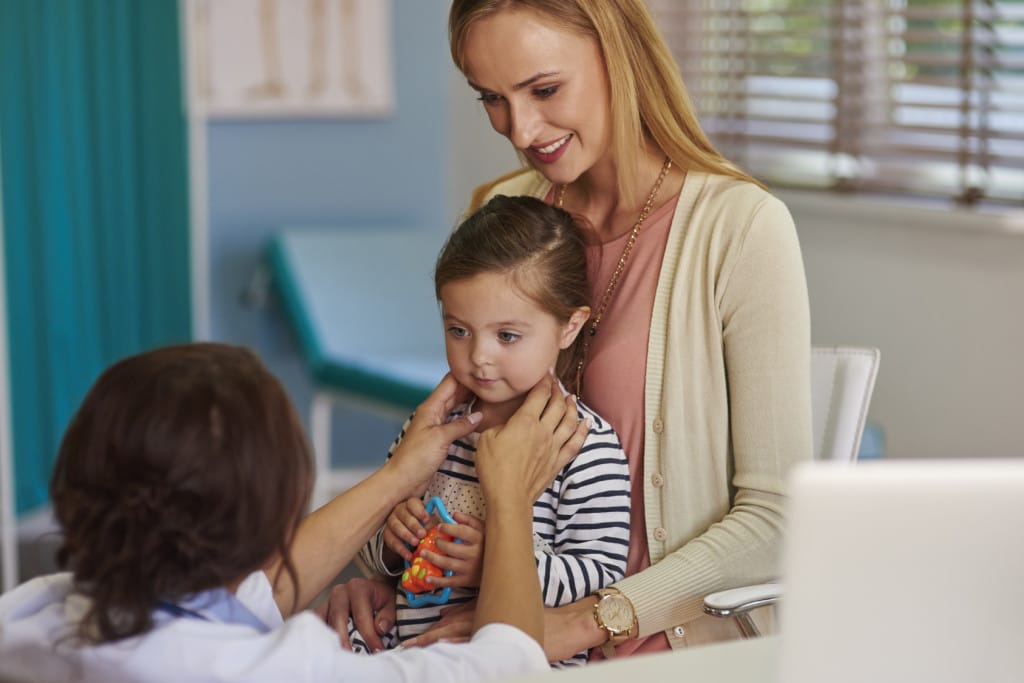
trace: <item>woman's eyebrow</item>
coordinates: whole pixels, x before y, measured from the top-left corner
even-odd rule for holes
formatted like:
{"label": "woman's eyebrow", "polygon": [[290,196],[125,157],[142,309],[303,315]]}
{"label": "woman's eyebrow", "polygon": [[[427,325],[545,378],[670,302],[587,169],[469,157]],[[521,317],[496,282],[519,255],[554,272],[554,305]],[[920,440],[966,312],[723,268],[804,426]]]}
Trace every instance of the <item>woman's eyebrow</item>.
{"label": "woman's eyebrow", "polygon": [[[528,87],[538,80],[558,75],[561,72],[553,71],[548,72],[543,72],[536,74],[525,80],[513,85],[512,90],[519,90]],[[478,85],[467,79],[467,82],[470,87],[478,92],[489,91],[489,89]]]}

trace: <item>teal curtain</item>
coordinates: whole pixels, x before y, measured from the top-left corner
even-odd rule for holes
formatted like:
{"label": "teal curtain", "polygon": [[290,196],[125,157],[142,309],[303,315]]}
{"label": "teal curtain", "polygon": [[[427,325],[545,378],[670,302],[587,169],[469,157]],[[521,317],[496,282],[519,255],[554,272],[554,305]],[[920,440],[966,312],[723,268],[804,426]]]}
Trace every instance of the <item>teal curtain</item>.
{"label": "teal curtain", "polygon": [[0,5],[0,142],[16,498],[19,513],[46,504],[48,479],[63,430],[91,383],[106,366],[125,355],[190,338],[187,136],[183,105],[178,0],[1,0]]}

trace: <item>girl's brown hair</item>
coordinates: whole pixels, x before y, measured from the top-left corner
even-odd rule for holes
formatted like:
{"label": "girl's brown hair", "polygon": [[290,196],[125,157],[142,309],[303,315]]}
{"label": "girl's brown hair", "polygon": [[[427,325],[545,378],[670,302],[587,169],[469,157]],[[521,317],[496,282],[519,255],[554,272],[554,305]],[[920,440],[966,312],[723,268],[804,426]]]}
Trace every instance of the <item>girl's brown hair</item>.
{"label": "girl's brown hair", "polygon": [[57,563],[73,572],[75,589],[92,600],[78,633],[86,642],[108,642],[143,633],[152,627],[152,614],[160,601],[175,602],[188,595],[229,584],[264,566],[277,555],[293,584],[298,581],[288,550],[311,490],[312,460],[300,421],[279,382],[248,349],[220,344],[205,343],[166,347],[127,358],[106,369],[90,390],[63,437],[50,486],[56,517],[64,533]]}
{"label": "girl's brown hair", "polygon": [[549,18],[552,24],[595,39],[601,50],[609,80],[614,153],[619,169],[619,189],[626,197],[636,194],[636,171],[647,136],[679,167],[732,177],[760,184],[718,153],[702,129],[676,63],[643,0],[454,0],[449,13],[449,43],[454,62],[461,71],[466,71],[465,38],[474,22],[505,10],[528,9]]}
{"label": "girl's brown hair", "polygon": [[[565,324],[579,308],[589,306],[586,248],[583,232],[569,213],[533,197],[497,195],[469,216],[451,235],[440,253],[435,270],[435,294],[440,302],[442,286],[451,282],[467,279],[483,273],[508,273],[522,294],[560,322]],[[583,355],[582,332],[568,348],[561,351],[555,370],[567,390],[579,394],[576,369]]]}

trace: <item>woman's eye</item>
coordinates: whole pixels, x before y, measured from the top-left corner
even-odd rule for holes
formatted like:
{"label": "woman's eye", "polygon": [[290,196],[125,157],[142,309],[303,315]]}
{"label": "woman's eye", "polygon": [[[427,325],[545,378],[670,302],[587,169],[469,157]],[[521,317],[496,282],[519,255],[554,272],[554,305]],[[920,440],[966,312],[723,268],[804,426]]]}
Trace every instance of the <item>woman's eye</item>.
{"label": "woman's eye", "polygon": [[499,340],[504,343],[513,343],[517,341],[521,338],[521,335],[511,332],[499,332],[498,335]]}
{"label": "woman's eye", "polygon": [[486,105],[497,103],[501,98],[501,96],[494,93],[480,93],[477,99]]}
{"label": "woman's eye", "polygon": [[536,89],[533,91],[535,96],[539,98],[544,99],[548,98],[552,96],[558,91],[559,88],[557,85],[550,86]]}
{"label": "woman's eye", "polygon": [[464,328],[459,327],[455,326],[448,327],[448,333],[455,337],[460,338],[468,336],[468,331]]}

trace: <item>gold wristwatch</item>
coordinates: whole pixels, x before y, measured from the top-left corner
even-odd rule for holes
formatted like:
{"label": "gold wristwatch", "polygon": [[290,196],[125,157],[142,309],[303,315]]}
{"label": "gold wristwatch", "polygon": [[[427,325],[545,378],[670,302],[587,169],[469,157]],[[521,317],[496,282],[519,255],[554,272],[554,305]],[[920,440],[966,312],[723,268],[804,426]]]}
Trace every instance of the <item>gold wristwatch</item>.
{"label": "gold wristwatch", "polygon": [[635,610],[628,598],[615,588],[604,588],[597,590],[594,594],[598,600],[594,607],[594,617],[599,628],[608,633],[608,639],[601,647],[606,658],[614,657],[615,653],[614,647],[628,639],[631,632],[637,623]]}

